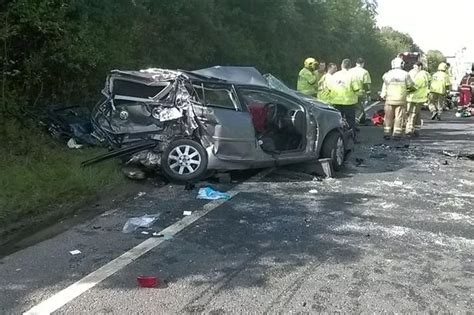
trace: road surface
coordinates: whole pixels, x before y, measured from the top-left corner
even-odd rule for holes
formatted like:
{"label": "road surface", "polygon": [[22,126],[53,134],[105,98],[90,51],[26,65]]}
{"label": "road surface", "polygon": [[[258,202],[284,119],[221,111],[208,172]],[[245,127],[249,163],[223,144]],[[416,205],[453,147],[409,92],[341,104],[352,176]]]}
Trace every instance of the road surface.
{"label": "road surface", "polygon": [[[320,180],[311,175],[290,169],[264,170],[227,185],[214,184],[217,189],[229,191],[233,196],[232,200],[213,202],[196,200],[197,190],[188,191],[179,186],[149,187],[141,194],[125,203],[115,205],[106,212],[55,237],[0,259],[0,313],[11,314],[29,313],[84,314],[256,313],[375,312],[467,312],[473,310],[474,196],[474,162],[442,155],[443,150],[474,152],[474,123],[473,119],[453,119],[445,121],[425,123],[422,137],[413,141],[383,142],[380,127],[362,127],[361,141],[346,168],[336,179]],[[140,233],[125,234],[120,231],[128,218],[144,214],[160,214],[152,229],[166,236],[154,239]],[[140,275],[157,276],[161,284],[155,288],[139,288],[135,279]],[[192,211],[192,216],[183,216],[183,211]],[[71,250],[79,250],[81,254],[71,255]]]}

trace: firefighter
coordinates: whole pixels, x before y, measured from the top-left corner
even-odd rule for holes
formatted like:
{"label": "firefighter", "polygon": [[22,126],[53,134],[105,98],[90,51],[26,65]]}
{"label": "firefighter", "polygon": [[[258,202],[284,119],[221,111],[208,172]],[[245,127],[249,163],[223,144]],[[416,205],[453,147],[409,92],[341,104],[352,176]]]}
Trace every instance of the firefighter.
{"label": "firefighter", "polygon": [[329,86],[330,86],[333,75],[337,72],[337,65],[334,63],[329,63],[327,73],[323,75],[321,79],[318,84],[318,93],[317,95],[319,100],[326,103],[331,104],[332,104],[331,91]]}
{"label": "firefighter", "polygon": [[471,73],[466,74],[462,79],[461,81],[459,90],[460,94],[460,100],[459,105],[464,106],[470,105],[472,101],[472,92],[474,85],[474,66],[473,64]]}
{"label": "firefighter", "polygon": [[318,96],[317,95],[318,80],[315,72],[317,67],[318,63],[315,58],[309,57],[304,62],[304,67],[299,73],[297,84],[297,90],[302,93],[308,96],[314,97]]}
{"label": "firefighter", "polygon": [[414,91],[408,94],[407,101],[408,102],[407,109],[407,120],[405,132],[408,137],[415,136],[415,137],[419,136],[419,131],[421,128],[421,120],[420,116],[421,108],[428,100],[429,88],[431,77],[429,73],[423,69],[423,63],[417,62],[409,73],[410,77],[414,83]]}
{"label": "firefighter", "polygon": [[401,138],[403,131],[403,125],[406,107],[407,105],[407,97],[409,90],[413,89],[414,83],[407,72],[403,70],[403,60],[397,57],[391,62],[392,69],[383,75],[383,84],[381,96],[385,101],[384,139],[389,140],[393,136],[393,140],[398,140]]}
{"label": "firefighter", "polygon": [[359,83],[362,87],[358,94],[358,102],[356,106],[356,122],[359,124],[363,124],[366,120],[365,113],[364,105],[367,101],[370,102],[371,86],[371,77],[369,72],[365,68],[365,62],[363,58],[358,58],[356,62],[356,66],[350,70],[350,71],[354,77]]}
{"label": "firefighter", "polygon": [[353,131],[354,139],[355,137],[355,109],[358,99],[358,93],[362,88],[359,81],[354,79],[354,78],[350,71],[351,65],[351,61],[348,59],[343,59],[341,66],[341,70],[335,73],[329,82],[329,88],[331,91],[331,100],[334,107],[339,110]]}
{"label": "firefighter", "polygon": [[315,75],[317,79],[318,83],[322,78],[327,72],[326,66],[326,62],[324,61],[320,61],[316,71],[315,70]]}
{"label": "firefighter", "polygon": [[430,96],[429,109],[432,114],[431,118],[432,120],[436,119],[441,120],[441,115],[446,99],[446,93],[451,85],[449,76],[447,73],[448,68],[446,63],[443,62],[438,65],[438,70],[432,77],[431,85],[430,90]]}

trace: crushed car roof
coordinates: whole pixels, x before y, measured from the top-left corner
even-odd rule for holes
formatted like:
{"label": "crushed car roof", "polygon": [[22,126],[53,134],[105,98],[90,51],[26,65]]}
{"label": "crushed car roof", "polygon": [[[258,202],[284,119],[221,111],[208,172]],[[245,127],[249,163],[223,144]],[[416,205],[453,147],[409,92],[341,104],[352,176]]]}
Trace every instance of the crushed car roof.
{"label": "crushed car roof", "polygon": [[227,81],[232,83],[243,84],[255,85],[259,86],[268,87],[268,82],[263,76],[257,69],[253,67],[233,66],[213,66],[215,67],[206,68],[193,71],[189,71],[192,73],[203,76]]}

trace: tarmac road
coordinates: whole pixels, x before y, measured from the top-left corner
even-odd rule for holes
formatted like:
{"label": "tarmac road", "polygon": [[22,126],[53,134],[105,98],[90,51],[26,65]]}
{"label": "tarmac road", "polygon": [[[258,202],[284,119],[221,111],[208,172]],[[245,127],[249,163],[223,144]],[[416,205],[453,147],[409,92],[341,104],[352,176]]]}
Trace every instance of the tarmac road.
{"label": "tarmac road", "polygon": [[[229,190],[234,197],[230,201],[211,202],[196,200],[197,190],[187,192],[180,186],[150,187],[146,194],[130,200],[91,220],[53,238],[0,259],[0,313],[15,314],[31,310],[44,312],[98,314],[157,313],[230,313],[401,312],[473,312],[474,197],[474,162],[441,155],[442,150],[464,150],[474,152],[474,119],[452,119],[440,122],[426,121],[422,137],[413,141],[383,142],[380,127],[362,127],[360,146],[351,158],[346,169],[338,178],[319,181],[311,175],[287,169],[268,171],[228,185],[214,185],[221,190]],[[143,233],[125,234],[120,232],[127,218],[144,214],[161,214],[153,228],[155,232],[164,230],[167,237],[149,240]],[[135,278],[140,275],[155,275],[161,282],[157,288],[138,288]],[[191,217],[183,217],[184,210],[194,211]],[[69,250],[81,250],[79,255],[70,255]]]}

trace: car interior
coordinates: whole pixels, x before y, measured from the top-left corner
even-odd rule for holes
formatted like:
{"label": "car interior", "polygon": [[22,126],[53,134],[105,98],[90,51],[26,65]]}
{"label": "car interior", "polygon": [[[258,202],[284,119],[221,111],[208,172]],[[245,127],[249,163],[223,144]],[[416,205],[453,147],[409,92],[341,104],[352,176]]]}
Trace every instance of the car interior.
{"label": "car interior", "polygon": [[306,124],[306,115],[302,107],[283,98],[259,92],[250,92],[248,91],[243,93],[244,100],[252,119],[256,134],[257,139],[261,141],[261,146],[264,151],[271,153],[278,153],[290,151],[296,151],[304,149]]}

